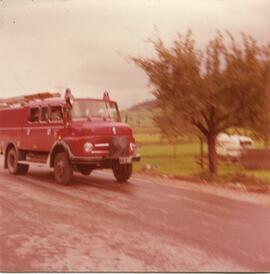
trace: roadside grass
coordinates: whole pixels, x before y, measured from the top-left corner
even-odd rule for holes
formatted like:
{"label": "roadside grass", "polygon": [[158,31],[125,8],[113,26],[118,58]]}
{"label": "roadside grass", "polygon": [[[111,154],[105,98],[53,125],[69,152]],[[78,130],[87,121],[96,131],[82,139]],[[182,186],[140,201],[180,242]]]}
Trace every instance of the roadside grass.
{"label": "roadside grass", "polygon": [[[205,167],[203,170],[197,162],[196,157],[198,157],[200,153],[200,147],[198,142],[182,143],[177,144],[176,149],[177,152],[176,157],[173,157],[173,144],[159,144],[160,134],[156,133],[140,133],[135,135],[136,141],[141,144],[138,150],[142,157],[141,161],[134,164],[134,171],[142,171],[146,164],[149,164],[152,168],[148,171],[155,174],[165,174],[170,176],[193,177],[202,178],[201,174],[207,174],[207,158],[204,162]],[[250,176],[255,176],[265,183],[270,183],[270,170],[246,170],[237,163],[219,161],[218,172],[218,178],[222,181],[231,178],[237,174],[244,174]],[[256,143],[255,148],[261,148],[264,146],[260,143]],[[207,155],[206,150],[206,145],[204,145],[204,154]]]}
{"label": "roadside grass", "polygon": [[147,164],[153,165],[153,171],[156,173],[171,175],[175,175],[182,176],[186,175],[190,176],[199,171],[198,164],[197,166],[195,159],[195,155],[197,155],[196,148],[196,144],[177,144],[177,150],[178,152],[176,157],[172,157],[172,145],[144,145],[139,149],[142,159],[140,162],[135,164],[135,170],[139,171]]}
{"label": "roadside grass", "polygon": [[219,169],[218,174],[220,177],[227,178],[231,178],[235,175],[240,174],[244,174],[251,177],[254,176],[255,176],[260,179],[263,183],[270,183],[270,170],[248,170],[242,167],[238,164],[226,164],[222,163],[224,164],[219,165]]}

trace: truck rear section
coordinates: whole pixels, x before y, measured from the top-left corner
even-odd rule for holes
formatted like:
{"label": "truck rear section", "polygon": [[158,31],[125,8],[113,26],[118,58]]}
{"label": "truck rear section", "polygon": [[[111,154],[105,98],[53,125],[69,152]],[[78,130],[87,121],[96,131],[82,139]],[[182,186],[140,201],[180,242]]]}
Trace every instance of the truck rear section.
{"label": "truck rear section", "polygon": [[5,168],[9,167],[9,171],[12,173],[22,174],[26,174],[30,165],[24,164],[19,164],[21,154],[19,152],[22,146],[23,138],[23,123],[25,116],[25,110],[22,108],[15,108],[7,109],[1,108],[0,111],[0,153],[4,155],[5,159],[4,164],[5,162]]}

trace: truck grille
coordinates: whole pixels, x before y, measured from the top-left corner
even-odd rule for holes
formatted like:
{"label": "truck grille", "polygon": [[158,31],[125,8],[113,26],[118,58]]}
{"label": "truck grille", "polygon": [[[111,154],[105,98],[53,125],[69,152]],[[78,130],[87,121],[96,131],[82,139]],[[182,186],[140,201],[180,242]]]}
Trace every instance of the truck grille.
{"label": "truck grille", "polygon": [[129,144],[128,137],[126,136],[120,136],[122,137],[116,136],[118,137],[113,137],[112,141],[110,145],[110,157],[114,158],[123,157],[127,157],[129,154]]}

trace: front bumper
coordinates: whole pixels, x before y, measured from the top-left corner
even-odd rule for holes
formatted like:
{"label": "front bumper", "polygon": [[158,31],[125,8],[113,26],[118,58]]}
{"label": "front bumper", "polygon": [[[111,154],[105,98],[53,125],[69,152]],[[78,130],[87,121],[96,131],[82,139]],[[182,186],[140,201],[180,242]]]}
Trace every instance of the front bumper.
{"label": "front bumper", "polygon": [[[105,166],[111,163],[111,162],[119,160],[118,158],[106,157],[82,157],[71,155],[70,156],[70,162],[75,165],[77,164],[96,165],[100,166],[105,165]],[[141,156],[138,154],[127,157],[125,157],[130,159],[130,162],[137,162],[141,160]]]}

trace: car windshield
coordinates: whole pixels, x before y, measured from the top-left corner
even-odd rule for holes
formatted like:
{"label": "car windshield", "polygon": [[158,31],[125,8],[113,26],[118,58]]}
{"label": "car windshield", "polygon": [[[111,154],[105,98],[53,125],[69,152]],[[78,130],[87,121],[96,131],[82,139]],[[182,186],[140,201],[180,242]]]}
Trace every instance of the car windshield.
{"label": "car windshield", "polygon": [[90,119],[106,119],[115,121],[119,121],[120,117],[117,106],[114,102],[98,101],[92,101],[88,100],[90,101],[75,101],[72,107],[72,112],[71,110],[72,118],[73,119],[87,118]]}

